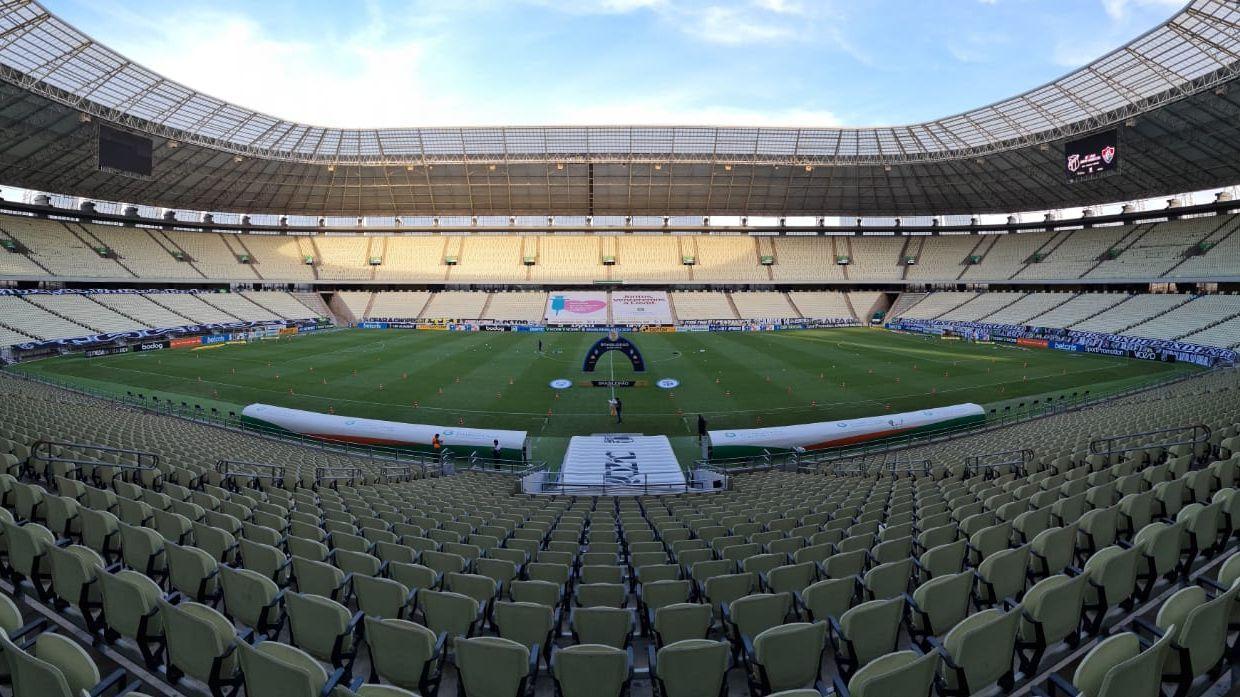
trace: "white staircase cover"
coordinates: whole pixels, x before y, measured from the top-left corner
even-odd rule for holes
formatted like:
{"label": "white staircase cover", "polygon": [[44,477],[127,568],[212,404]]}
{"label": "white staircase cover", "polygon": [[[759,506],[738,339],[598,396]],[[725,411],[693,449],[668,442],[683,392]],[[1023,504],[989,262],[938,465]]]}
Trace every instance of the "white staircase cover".
{"label": "white staircase cover", "polygon": [[649,436],[625,434],[603,434],[571,438],[561,469],[561,483],[571,487],[597,487],[607,489],[608,493],[617,493],[617,489],[632,487],[634,494],[648,490],[653,493],[672,488],[683,491],[686,482],[684,473],[666,436]]}

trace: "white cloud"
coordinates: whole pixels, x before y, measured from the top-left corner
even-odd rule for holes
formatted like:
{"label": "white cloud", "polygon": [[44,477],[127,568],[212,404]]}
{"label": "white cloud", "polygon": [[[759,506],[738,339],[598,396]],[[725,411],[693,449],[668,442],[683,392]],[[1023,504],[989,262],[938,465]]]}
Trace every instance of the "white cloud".
{"label": "white cloud", "polygon": [[[508,102],[501,110],[482,108],[465,94],[426,79],[439,38],[424,35],[411,40],[390,29],[377,17],[353,32],[331,38],[329,52],[322,40],[286,39],[245,15],[189,8],[156,17],[133,17],[121,6],[112,15],[134,23],[134,31],[106,42],[124,55],[198,91],[281,118],[322,126],[351,128],[416,126],[677,124],[828,127],[840,125],[840,119],[831,112],[791,106],[774,110],[718,105],[709,90],[682,90],[649,98],[579,99],[538,98]],[[697,30],[704,39],[722,42],[774,38],[780,30],[759,25],[728,26],[740,20],[728,10],[709,12]],[[661,0],[595,0],[595,5],[653,5]],[[200,29],[205,25],[213,28],[207,41]]]}
{"label": "white cloud", "polygon": [[[1110,21],[1096,26],[1092,32],[1071,32],[1056,41],[1050,55],[1051,62],[1060,66],[1074,69],[1085,65],[1103,56],[1132,39],[1136,31],[1145,29],[1186,5],[1186,0],[1099,0]],[[1159,12],[1167,12],[1166,16],[1157,19]]]}
{"label": "white cloud", "polygon": [[944,43],[945,49],[958,61],[964,63],[984,63],[990,61],[996,48],[1007,47],[1011,42],[1011,38],[1001,31],[987,33],[977,32],[972,32],[953,37]]}
{"label": "white cloud", "polygon": [[[663,22],[686,36],[709,43],[730,46],[795,41],[801,42],[824,41],[833,44],[843,44],[838,31],[823,20],[840,21],[841,9],[836,0],[677,0],[523,0],[527,3],[571,14],[625,14],[641,11],[651,11]],[[850,46],[838,46],[849,54]]]}
{"label": "white cloud", "polygon": [[1099,58],[1115,48],[1120,43],[1108,37],[1096,38],[1090,39],[1062,39],[1056,42],[1051,54],[1051,59],[1054,64],[1066,68],[1075,69],[1086,65]]}
{"label": "white cloud", "polygon": [[669,5],[671,0],[525,0],[526,3],[554,9],[558,11],[574,14],[626,14],[634,11],[655,9]]}
{"label": "white cloud", "polygon": [[783,23],[768,21],[756,16],[741,8],[720,6],[710,6],[701,10],[688,13],[684,16],[681,28],[687,34],[711,43],[731,45],[741,45],[794,39],[797,35],[794,27]]}
{"label": "white cloud", "polygon": [[754,0],[754,5],[763,10],[777,14],[798,15],[804,15],[807,11],[806,7],[801,3],[794,0]]}
{"label": "white cloud", "polygon": [[[353,33],[332,38],[330,52],[319,42],[278,37],[247,16],[204,9],[192,8],[140,20],[133,33],[110,40],[109,44],[124,55],[200,92],[279,117],[327,127],[376,127],[431,123],[450,123],[459,118],[463,106],[455,97],[434,91],[423,79],[427,52],[434,39],[408,39],[392,34],[377,16]],[[203,34],[202,27],[211,27],[210,34]]]}
{"label": "white cloud", "polygon": [[1108,15],[1117,20],[1122,20],[1127,17],[1130,7],[1165,8],[1169,11],[1181,8],[1186,4],[1186,0],[1101,0],[1103,6]]}

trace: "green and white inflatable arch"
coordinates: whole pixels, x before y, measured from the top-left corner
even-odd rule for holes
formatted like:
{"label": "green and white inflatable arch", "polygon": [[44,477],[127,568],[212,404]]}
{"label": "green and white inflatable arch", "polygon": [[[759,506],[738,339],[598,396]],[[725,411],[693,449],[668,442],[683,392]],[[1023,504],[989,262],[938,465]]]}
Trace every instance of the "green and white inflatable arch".
{"label": "green and white inflatable arch", "polygon": [[502,459],[521,460],[526,455],[527,431],[469,428],[461,427],[405,423],[319,413],[257,403],[246,406],[242,411],[242,423],[257,430],[268,432],[281,432],[319,440],[360,445],[371,445],[417,452],[430,452],[434,435],[439,433],[444,449],[459,455],[475,453],[482,457],[491,457],[494,440],[498,440]]}
{"label": "green and white inflatable arch", "polygon": [[946,429],[985,421],[985,410],[976,403],[961,404],[901,413],[837,421],[748,429],[712,430],[708,432],[713,458],[745,457],[770,452],[787,452],[800,449],[810,451],[839,447]]}

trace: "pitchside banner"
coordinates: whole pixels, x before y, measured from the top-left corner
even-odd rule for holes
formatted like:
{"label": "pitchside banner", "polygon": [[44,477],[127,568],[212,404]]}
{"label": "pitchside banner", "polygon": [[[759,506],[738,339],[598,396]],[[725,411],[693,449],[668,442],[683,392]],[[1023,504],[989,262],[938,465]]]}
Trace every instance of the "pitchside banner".
{"label": "pitchside banner", "polygon": [[608,305],[606,292],[592,291],[567,291],[565,292],[552,292],[549,297],[545,317],[547,324],[608,324],[607,310]]}
{"label": "pitchside banner", "polygon": [[611,295],[612,321],[619,324],[642,325],[673,325],[673,320],[667,293],[659,291],[614,291]]}

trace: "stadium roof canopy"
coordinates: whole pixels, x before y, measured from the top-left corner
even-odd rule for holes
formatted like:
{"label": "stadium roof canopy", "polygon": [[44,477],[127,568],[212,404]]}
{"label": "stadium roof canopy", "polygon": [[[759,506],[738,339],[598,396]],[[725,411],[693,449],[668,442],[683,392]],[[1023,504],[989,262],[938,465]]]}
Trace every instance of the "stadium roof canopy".
{"label": "stadium roof canopy", "polygon": [[[205,95],[130,61],[61,20],[34,1],[0,2],[0,183],[56,193],[193,210],[322,215],[842,215],[881,216],[1025,211],[1123,201],[1240,183],[1240,93],[1231,84],[1240,72],[1240,4],[1232,0],[1194,0],[1165,23],[1075,72],[1010,99],[939,120],[906,126],[856,129],[668,126],[516,127],[337,129],[289,122]],[[155,166],[149,179],[99,171],[97,125],[106,122],[153,137]],[[1064,172],[1064,142],[1113,126],[1120,129],[1121,170],[1113,175],[1069,183]]]}

